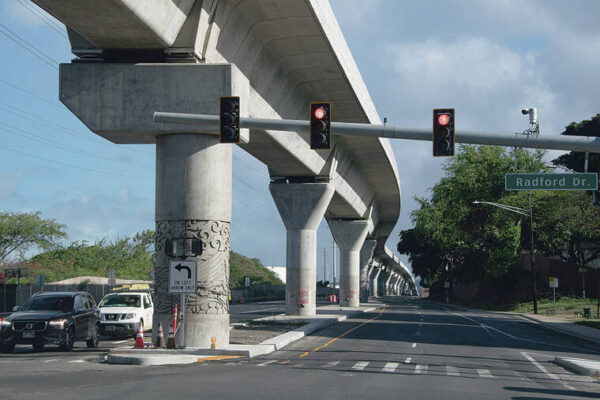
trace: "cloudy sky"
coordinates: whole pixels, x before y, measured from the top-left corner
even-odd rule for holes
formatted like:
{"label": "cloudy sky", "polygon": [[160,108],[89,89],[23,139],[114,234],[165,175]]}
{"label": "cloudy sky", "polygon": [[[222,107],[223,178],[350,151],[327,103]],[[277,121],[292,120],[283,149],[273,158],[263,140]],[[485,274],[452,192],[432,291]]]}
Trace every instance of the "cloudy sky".
{"label": "cloudy sky", "polygon": [[[527,118],[519,113],[522,108],[537,107],[543,135],[557,135],[571,122],[589,118],[600,111],[600,83],[597,74],[600,63],[600,0],[522,0],[331,0],[332,7],[380,115],[396,126],[429,128],[432,108],[455,107],[457,128],[517,132],[527,128]],[[124,237],[154,226],[154,172],[155,152],[153,146],[117,146],[89,132],[58,100],[58,64],[73,59],[64,27],[26,0],[0,0],[0,210],[14,212],[37,211],[66,225],[70,241]],[[235,147],[233,188],[232,249],[247,256],[258,258],[266,265],[285,265],[285,231],[268,191],[267,167]],[[416,207],[413,196],[425,197],[441,176],[443,160],[431,157],[431,143],[395,140],[392,144],[399,167],[403,204],[400,219],[388,242],[388,248],[395,250],[399,230],[411,228],[410,212]],[[331,269],[331,236],[326,224],[322,223],[318,233],[318,280],[322,277],[324,249]],[[561,153],[551,151],[549,159]]]}

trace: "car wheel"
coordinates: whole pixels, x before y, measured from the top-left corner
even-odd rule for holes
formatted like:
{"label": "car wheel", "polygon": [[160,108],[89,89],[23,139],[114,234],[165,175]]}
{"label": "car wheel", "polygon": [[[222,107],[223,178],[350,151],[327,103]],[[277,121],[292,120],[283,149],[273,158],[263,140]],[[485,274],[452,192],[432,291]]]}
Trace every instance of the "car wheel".
{"label": "car wheel", "polygon": [[60,343],[59,348],[62,351],[67,351],[67,352],[72,350],[74,343],[74,329],[71,325],[68,329],[62,342]]}
{"label": "car wheel", "polygon": [[92,332],[92,337],[86,341],[86,344],[88,348],[98,348],[99,344],[98,327],[97,325],[95,330],[94,328],[93,334]]}
{"label": "car wheel", "polygon": [[39,352],[43,351],[44,347],[44,343],[37,342],[39,343],[35,343],[32,345],[35,352]]}
{"label": "car wheel", "polygon": [[14,348],[15,348],[15,344],[4,344],[0,346],[0,351],[3,353],[9,353],[13,352]]}

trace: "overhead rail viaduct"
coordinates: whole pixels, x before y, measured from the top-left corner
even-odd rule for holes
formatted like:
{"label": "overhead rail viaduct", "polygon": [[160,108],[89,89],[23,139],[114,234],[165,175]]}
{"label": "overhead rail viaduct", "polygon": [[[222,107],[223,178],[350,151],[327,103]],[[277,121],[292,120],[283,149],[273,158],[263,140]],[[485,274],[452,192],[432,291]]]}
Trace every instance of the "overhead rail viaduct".
{"label": "overhead rail viaduct", "polygon": [[[168,271],[167,242],[182,240],[177,256],[197,261],[197,293],[189,296],[186,308],[185,342],[188,347],[210,347],[213,337],[220,347],[229,344],[228,284],[229,270],[229,229],[231,218],[231,145],[219,143],[218,138],[193,124],[153,123],[154,111],[185,113],[218,114],[218,96],[240,95],[243,117],[279,119],[307,119],[310,101],[331,101],[334,121],[381,125],[381,121],[329,5],[326,0],[109,0],[32,0],[66,25],[75,60],[59,66],[59,99],[93,132],[117,144],[156,144],[156,283],[155,322],[167,327],[176,298],[168,293]],[[399,294],[403,289],[417,293],[413,274],[386,247],[386,242],[399,217],[401,197],[396,161],[387,138],[333,136],[331,150],[310,151],[307,129],[291,133],[265,129],[244,129],[240,147],[268,166],[271,179],[269,188],[287,231],[286,314],[314,316],[316,300],[316,229],[324,217],[341,252],[340,305],[354,307],[371,295]],[[204,242],[202,256],[194,253],[184,244],[196,237]]]}

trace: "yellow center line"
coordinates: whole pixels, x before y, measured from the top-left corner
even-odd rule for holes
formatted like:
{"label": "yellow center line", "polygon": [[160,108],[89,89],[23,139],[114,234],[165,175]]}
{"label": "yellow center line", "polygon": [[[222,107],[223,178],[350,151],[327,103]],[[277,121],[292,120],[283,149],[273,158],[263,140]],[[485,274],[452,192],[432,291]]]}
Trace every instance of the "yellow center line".
{"label": "yellow center line", "polygon": [[200,363],[208,361],[219,360],[225,359],[240,358],[245,356],[237,355],[221,355],[219,356],[215,356],[199,357],[197,360],[198,363]]}
{"label": "yellow center line", "polygon": [[316,352],[328,346],[332,343],[343,337],[353,331],[373,321],[381,316],[385,310],[385,306],[384,306],[379,314],[371,319],[362,323],[359,325],[344,332],[338,336],[330,340],[324,344],[318,347],[317,347],[310,351],[302,354],[298,357],[304,357],[308,355],[313,352]]}

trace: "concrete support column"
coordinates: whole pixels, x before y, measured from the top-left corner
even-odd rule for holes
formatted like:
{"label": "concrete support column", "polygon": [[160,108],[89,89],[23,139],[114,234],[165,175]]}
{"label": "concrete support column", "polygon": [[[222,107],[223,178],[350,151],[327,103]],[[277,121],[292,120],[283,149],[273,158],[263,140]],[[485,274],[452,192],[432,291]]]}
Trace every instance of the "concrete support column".
{"label": "concrete support column", "polygon": [[334,186],[329,183],[272,183],[268,186],[287,231],[286,260],[286,302],[285,311],[287,315],[315,316],[316,309],[316,231],[334,193]]}
{"label": "concrete support column", "polygon": [[374,297],[378,297],[378,287],[379,275],[381,274],[382,270],[379,266],[375,266],[374,269],[373,276],[371,282],[371,295]]}
{"label": "concrete support column", "polygon": [[390,293],[393,296],[397,295],[396,288],[397,283],[399,279],[398,273],[397,275],[395,272],[391,282]]}
{"label": "concrete support column", "polygon": [[370,240],[365,240],[360,251],[360,295],[359,297],[360,303],[367,303],[369,295],[369,279],[371,268],[369,265],[369,261],[371,260],[377,241],[373,239],[368,239]]}
{"label": "concrete support column", "polygon": [[389,296],[390,294],[390,282],[393,276],[394,272],[392,271],[390,271],[387,277],[387,279],[385,283],[385,296]]}
{"label": "concrete support column", "polygon": [[[217,136],[196,134],[170,134],[157,137],[156,152],[156,256],[155,283],[156,296],[154,320],[165,328],[171,324],[173,304],[179,303],[179,296],[169,294],[169,260],[165,253],[165,245],[168,239],[177,242],[178,257],[197,262],[197,292],[187,296],[185,315],[185,346],[190,347],[210,347],[212,338],[216,339],[217,347],[229,345],[229,256],[231,205],[231,185],[232,145],[220,144]],[[199,238],[203,243],[203,252],[201,256],[192,255],[186,239]]]}
{"label": "concrete support column", "polygon": [[388,277],[389,273],[387,270],[387,267],[382,267],[382,270],[378,277],[378,296],[385,296],[385,284]]}
{"label": "concrete support column", "polygon": [[359,295],[360,287],[360,251],[368,231],[368,220],[344,220],[329,219],[328,222],[333,237],[340,250],[340,292],[339,302],[340,306],[357,307],[360,305]]}

